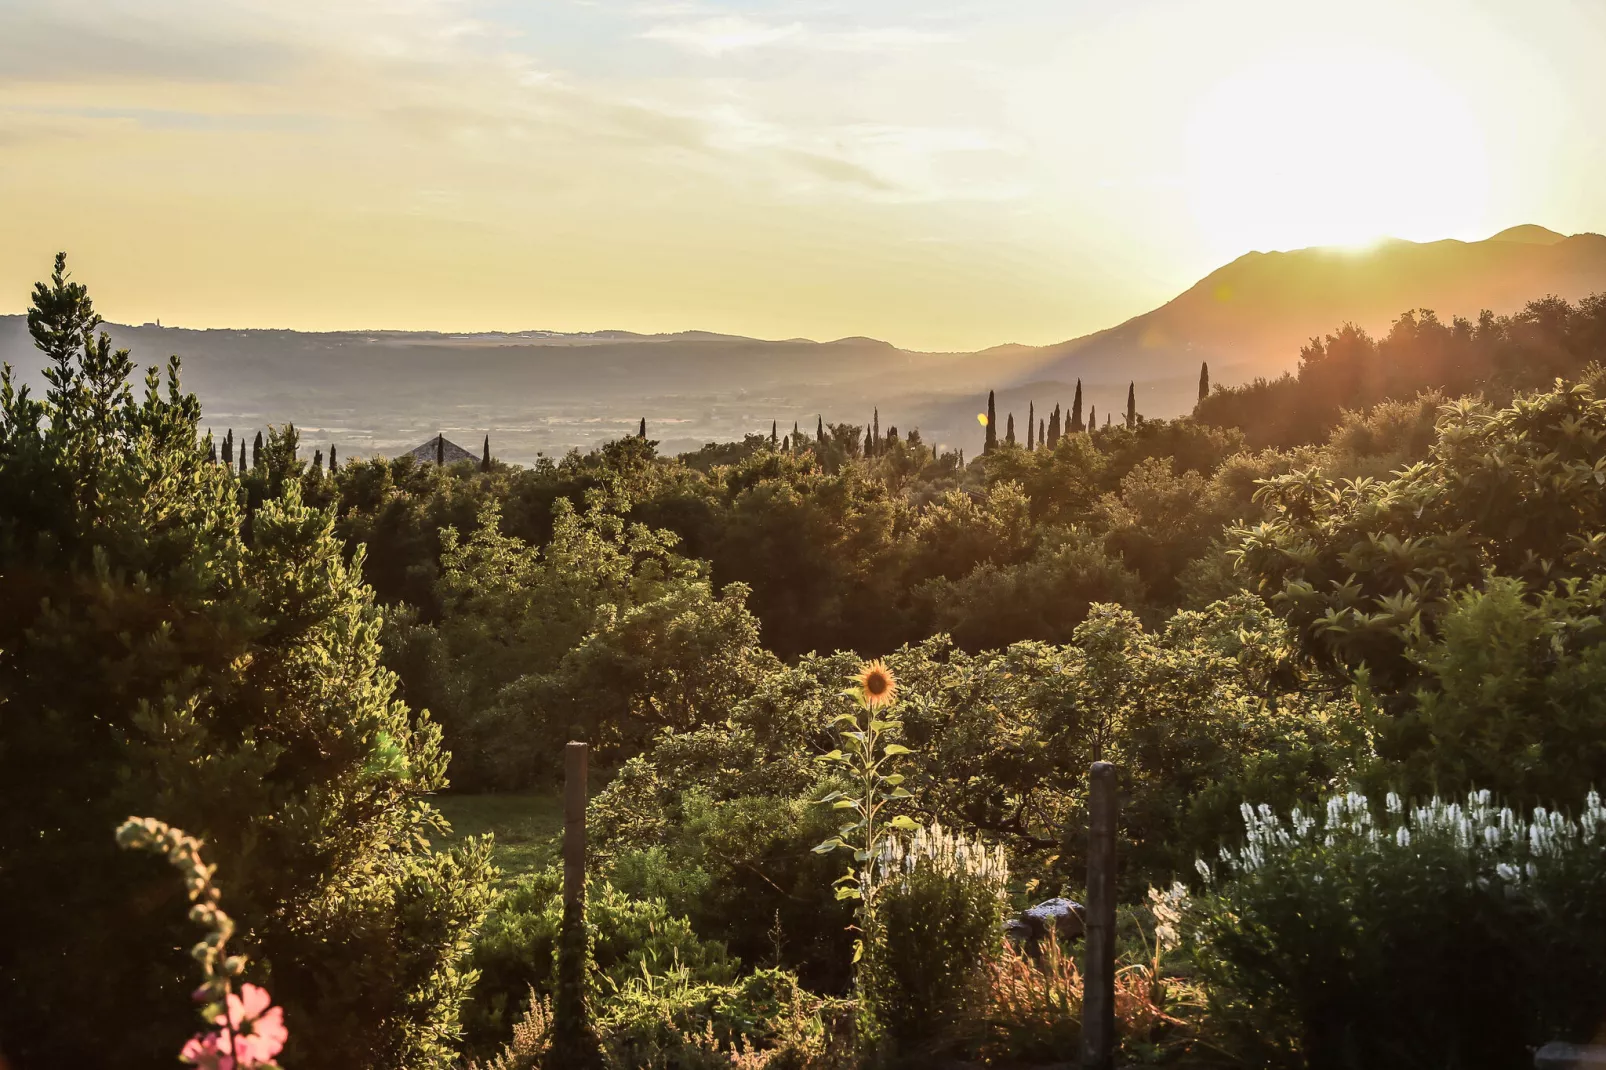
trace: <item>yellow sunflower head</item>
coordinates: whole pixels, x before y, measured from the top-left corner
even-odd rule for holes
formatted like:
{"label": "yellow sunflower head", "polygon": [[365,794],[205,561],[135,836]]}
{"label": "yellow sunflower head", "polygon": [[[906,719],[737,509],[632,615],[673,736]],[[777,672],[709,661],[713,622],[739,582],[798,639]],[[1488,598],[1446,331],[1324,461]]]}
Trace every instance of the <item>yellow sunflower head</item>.
{"label": "yellow sunflower head", "polygon": [[894,675],[880,660],[864,663],[856,678],[866,704],[872,708],[878,708],[889,704],[896,698],[897,684]]}

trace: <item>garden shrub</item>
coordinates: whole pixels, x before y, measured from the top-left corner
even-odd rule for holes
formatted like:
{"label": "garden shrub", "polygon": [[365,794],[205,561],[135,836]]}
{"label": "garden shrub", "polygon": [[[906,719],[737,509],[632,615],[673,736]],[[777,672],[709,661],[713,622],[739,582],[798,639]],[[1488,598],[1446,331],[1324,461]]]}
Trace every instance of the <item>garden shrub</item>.
{"label": "garden shrub", "polygon": [[1222,851],[1219,876],[1201,861],[1200,870],[1220,883],[1189,909],[1190,940],[1216,1016],[1236,1025],[1237,1041],[1263,1059],[1280,1051],[1314,1068],[1514,1067],[1526,1063],[1529,1048],[1555,1038],[1588,1039],[1606,1011],[1606,811],[1592,792],[1579,820],[1537,807],[1526,820],[1477,791],[1460,803],[1437,800],[1411,808],[1391,793],[1378,811],[1357,793],[1331,797],[1320,820],[1295,810],[1285,820],[1267,807],[1243,809],[1248,834],[1241,848]]}
{"label": "garden shrub", "polygon": [[1008,867],[1003,850],[932,825],[904,838],[889,841],[881,858],[872,936],[867,943],[866,983],[861,993],[878,1028],[885,1056],[896,1063],[924,1058],[946,1039],[942,1024],[956,1022],[981,991],[983,968],[1000,946]]}
{"label": "garden shrub", "polygon": [[[484,1054],[505,1040],[523,1010],[521,996],[528,991],[537,999],[550,999],[556,991],[556,956],[563,914],[561,869],[553,867],[520,878],[488,916],[473,945],[472,964],[479,972],[471,1003],[464,1009],[465,1034],[469,1050]],[[585,916],[591,943],[593,993],[618,989],[635,980],[682,971],[695,982],[715,984],[731,981],[739,964],[718,941],[701,940],[684,917],[673,915],[661,899],[636,899],[596,879],[588,885]]]}

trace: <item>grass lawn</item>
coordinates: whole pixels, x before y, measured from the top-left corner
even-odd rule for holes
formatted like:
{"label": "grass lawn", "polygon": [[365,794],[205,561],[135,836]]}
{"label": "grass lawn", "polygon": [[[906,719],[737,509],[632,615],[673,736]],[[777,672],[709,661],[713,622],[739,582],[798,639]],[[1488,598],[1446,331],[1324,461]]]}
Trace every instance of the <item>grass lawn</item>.
{"label": "grass lawn", "polygon": [[439,842],[441,846],[450,846],[471,835],[494,834],[493,861],[503,872],[503,882],[509,882],[524,873],[541,868],[558,860],[560,856],[563,815],[561,794],[552,792],[529,794],[446,794],[435,796],[431,801],[452,824],[452,835]]}

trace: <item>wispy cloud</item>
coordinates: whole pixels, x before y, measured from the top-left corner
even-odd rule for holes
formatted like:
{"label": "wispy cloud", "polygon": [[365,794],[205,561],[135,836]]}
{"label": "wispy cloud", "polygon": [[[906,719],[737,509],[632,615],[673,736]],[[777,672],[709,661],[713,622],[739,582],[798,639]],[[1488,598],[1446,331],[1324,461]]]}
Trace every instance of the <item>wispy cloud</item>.
{"label": "wispy cloud", "polygon": [[654,25],[639,34],[642,39],[660,41],[706,56],[717,56],[744,50],[779,47],[841,52],[886,52],[954,42],[953,34],[906,26],[852,27],[834,28],[807,24],[801,21],[768,22],[742,15],[719,15],[708,17],[683,18]]}

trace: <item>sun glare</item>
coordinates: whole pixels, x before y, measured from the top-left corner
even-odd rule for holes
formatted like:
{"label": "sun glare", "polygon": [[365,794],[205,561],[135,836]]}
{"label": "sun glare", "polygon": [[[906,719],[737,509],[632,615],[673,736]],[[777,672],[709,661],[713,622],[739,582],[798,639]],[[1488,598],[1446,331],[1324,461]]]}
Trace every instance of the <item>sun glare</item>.
{"label": "sun glare", "polygon": [[1243,70],[1220,82],[1197,101],[1187,135],[1187,183],[1195,219],[1207,240],[1225,252],[1325,244],[1362,248],[1386,236],[1424,239],[1469,233],[1483,225],[1487,209],[1489,167],[1482,132],[1467,103],[1429,70],[1391,55],[1332,50],[1284,58]]}

